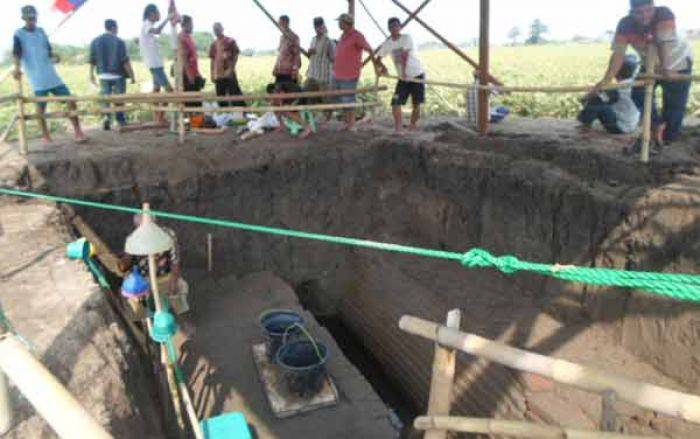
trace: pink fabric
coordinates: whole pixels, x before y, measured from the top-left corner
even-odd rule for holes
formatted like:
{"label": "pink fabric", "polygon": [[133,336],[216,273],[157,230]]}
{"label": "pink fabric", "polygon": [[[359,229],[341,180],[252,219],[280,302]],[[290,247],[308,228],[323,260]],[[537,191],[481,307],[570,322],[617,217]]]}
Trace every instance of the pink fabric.
{"label": "pink fabric", "polygon": [[345,81],[359,79],[362,67],[362,54],[363,50],[371,51],[372,50],[362,33],[352,29],[342,35],[340,41],[337,43],[334,67],[334,74],[336,79]]}

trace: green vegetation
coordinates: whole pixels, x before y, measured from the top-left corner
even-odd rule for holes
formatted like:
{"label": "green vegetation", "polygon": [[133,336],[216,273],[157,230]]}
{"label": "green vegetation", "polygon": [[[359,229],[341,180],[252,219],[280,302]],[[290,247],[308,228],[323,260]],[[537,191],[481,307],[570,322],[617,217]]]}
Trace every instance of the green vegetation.
{"label": "green vegetation", "polygon": [[[592,84],[599,80],[605,70],[610,49],[604,44],[549,44],[528,46],[494,48],[492,56],[492,70],[494,75],[508,85],[528,85],[559,86]],[[579,95],[573,94],[515,94],[495,97],[495,103],[509,107],[513,113],[521,116],[571,118],[580,110]],[[472,82],[472,68],[448,50],[421,51],[420,56],[426,66],[429,79],[461,83]],[[241,57],[239,64],[239,79],[245,93],[261,93],[270,79],[274,60],[273,56]],[[426,108],[426,114],[463,114],[464,94],[461,90],[429,87]],[[69,87],[75,94],[93,94],[97,92],[88,81],[88,66],[83,65],[61,65],[59,71]],[[135,62],[138,85],[128,85],[128,92],[138,92],[150,82],[150,74],[141,63]],[[14,105],[5,105],[0,108],[0,130],[8,123],[15,111]],[[689,111],[693,114],[700,111],[700,88],[696,85],[691,96]],[[382,80],[391,89],[381,94],[380,99],[386,112],[394,81]],[[0,95],[14,93],[14,82],[9,79],[0,85]],[[370,66],[365,70],[362,81],[365,86],[374,84],[374,75]],[[208,59],[204,56],[199,60],[204,77],[208,77],[209,65]],[[694,42],[696,56],[700,60],[700,42]],[[477,59],[477,49],[468,49],[469,55]],[[213,85],[209,82],[206,89],[211,90]],[[92,119],[87,122],[96,122]]]}

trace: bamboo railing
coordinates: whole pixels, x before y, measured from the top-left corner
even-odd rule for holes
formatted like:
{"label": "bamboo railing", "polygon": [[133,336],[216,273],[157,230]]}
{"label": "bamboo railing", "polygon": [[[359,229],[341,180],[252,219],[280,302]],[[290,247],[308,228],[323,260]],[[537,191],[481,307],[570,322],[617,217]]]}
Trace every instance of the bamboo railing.
{"label": "bamboo railing", "polygon": [[452,328],[411,316],[403,316],[398,327],[404,331],[438,343],[443,347],[447,347],[492,361],[520,371],[537,374],[562,384],[570,385],[588,391],[600,394],[612,391],[619,399],[646,409],[694,423],[700,423],[700,397],[647,383],[633,380],[626,377],[602,370],[595,369],[568,361],[545,356],[516,348]]}

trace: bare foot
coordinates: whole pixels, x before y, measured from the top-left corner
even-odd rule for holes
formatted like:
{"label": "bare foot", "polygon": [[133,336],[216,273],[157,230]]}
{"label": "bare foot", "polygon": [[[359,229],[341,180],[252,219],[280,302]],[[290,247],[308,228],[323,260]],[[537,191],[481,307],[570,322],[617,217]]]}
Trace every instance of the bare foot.
{"label": "bare foot", "polygon": [[78,144],[84,144],[88,142],[88,138],[82,133],[79,133],[75,135],[75,143]]}
{"label": "bare foot", "polygon": [[402,129],[394,129],[393,134],[396,136],[404,136],[405,133],[404,132]]}
{"label": "bare foot", "polygon": [[419,129],[417,125],[411,124],[410,126],[409,124],[408,131],[418,131]]}
{"label": "bare foot", "polygon": [[43,143],[47,145],[52,143],[53,141],[51,137],[49,136],[43,136],[42,139]]}

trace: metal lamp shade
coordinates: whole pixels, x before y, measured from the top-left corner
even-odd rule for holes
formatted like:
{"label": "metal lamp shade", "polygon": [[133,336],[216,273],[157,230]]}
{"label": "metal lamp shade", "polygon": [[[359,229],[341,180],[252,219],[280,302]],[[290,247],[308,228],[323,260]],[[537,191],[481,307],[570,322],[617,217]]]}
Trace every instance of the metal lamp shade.
{"label": "metal lamp shade", "polygon": [[170,250],[173,245],[172,239],[166,232],[151,221],[149,217],[144,216],[144,219],[137,229],[128,236],[125,245],[125,249],[126,253],[136,256],[146,256],[161,253]]}

